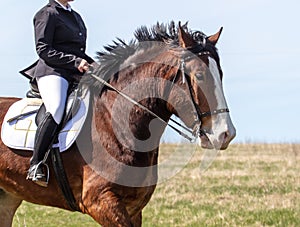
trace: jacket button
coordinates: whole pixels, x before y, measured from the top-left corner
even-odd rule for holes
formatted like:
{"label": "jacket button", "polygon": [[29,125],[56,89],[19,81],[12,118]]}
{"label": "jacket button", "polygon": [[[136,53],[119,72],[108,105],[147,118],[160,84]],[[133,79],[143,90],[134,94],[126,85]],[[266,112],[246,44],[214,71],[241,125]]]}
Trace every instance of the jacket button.
{"label": "jacket button", "polygon": [[80,31],[79,36],[82,36],[82,33]]}
{"label": "jacket button", "polygon": [[81,51],[84,51],[84,48],[80,48]]}

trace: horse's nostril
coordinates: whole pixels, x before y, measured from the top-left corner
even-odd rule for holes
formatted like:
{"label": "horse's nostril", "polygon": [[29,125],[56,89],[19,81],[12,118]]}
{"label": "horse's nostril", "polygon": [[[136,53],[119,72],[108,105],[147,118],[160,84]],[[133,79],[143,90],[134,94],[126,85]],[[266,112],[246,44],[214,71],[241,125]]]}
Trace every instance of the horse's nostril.
{"label": "horse's nostril", "polygon": [[233,132],[229,130],[223,133],[222,134],[220,138],[221,139],[223,140],[223,144],[228,144],[232,141],[236,134],[235,135],[235,131],[233,131]]}
{"label": "horse's nostril", "polygon": [[230,139],[230,132],[228,131],[226,132],[225,133],[225,137],[223,137],[227,140],[229,137]]}
{"label": "horse's nostril", "polygon": [[224,132],[220,134],[219,137],[219,141],[223,141],[223,144],[225,142],[228,137],[228,132]]}

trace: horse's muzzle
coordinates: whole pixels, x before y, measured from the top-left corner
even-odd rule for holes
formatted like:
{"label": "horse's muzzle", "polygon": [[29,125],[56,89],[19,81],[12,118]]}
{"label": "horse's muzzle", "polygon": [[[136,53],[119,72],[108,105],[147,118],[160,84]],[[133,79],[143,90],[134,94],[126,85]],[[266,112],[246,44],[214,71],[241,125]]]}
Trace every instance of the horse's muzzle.
{"label": "horse's muzzle", "polygon": [[205,149],[212,149],[223,150],[227,149],[231,141],[235,138],[236,134],[236,130],[232,124],[229,124],[221,130],[217,129],[217,130],[201,128],[199,133],[200,143],[201,147]]}

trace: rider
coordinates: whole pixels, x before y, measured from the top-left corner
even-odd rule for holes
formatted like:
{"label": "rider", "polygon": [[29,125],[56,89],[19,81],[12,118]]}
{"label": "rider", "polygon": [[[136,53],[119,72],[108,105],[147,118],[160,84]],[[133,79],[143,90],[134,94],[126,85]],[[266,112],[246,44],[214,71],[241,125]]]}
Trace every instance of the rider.
{"label": "rider", "polygon": [[84,23],[80,15],[72,9],[68,2],[74,1],[72,0],[50,0],[48,4],[39,10],[34,17],[34,26],[36,50],[39,57],[38,61],[21,73],[23,73],[32,78],[36,79],[40,94],[46,109],[46,114],[38,126],[35,138],[33,155],[30,161],[30,169],[29,167],[27,178],[42,186],[47,187],[47,177],[42,164],[44,157],[62,120],[66,101],[68,88],[78,75],[82,75],[94,61],[92,58],[85,54],[86,44],[86,37],[87,31]]}

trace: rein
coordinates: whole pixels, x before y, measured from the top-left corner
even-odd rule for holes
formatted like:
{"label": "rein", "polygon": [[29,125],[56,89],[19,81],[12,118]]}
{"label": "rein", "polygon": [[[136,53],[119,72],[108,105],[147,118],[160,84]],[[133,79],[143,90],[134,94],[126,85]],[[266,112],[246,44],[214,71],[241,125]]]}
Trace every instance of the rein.
{"label": "rein", "polygon": [[[160,120],[161,122],[170,127],[176,132],[183,137],[187,139],[191,142],[192,142],[196,139],[193,137],[192,137],[185,133],[181,131],[167,122],[152,111],[147,108],[136,101],[113,86],[101,78],[100,78],[91,72],[88,72],[88,76],[89,75],[101,83],[113,90],[126,99],[137,106],[151,114],[153,116]],[[171,118],[170,117],[170,121],[171,121],[177,125],[184,129],[190,133],[194,135],[194,132],[189,129],[175,120]]]}

